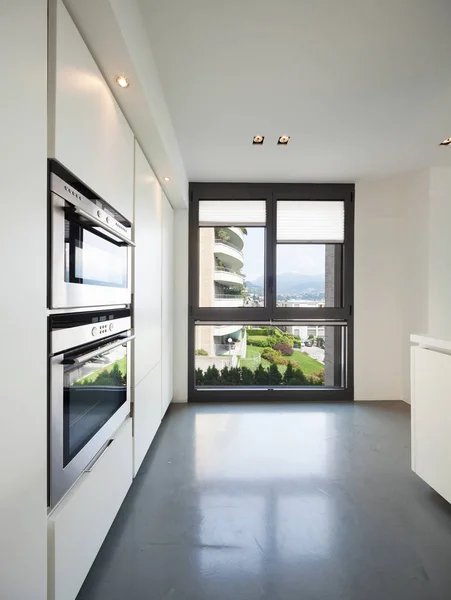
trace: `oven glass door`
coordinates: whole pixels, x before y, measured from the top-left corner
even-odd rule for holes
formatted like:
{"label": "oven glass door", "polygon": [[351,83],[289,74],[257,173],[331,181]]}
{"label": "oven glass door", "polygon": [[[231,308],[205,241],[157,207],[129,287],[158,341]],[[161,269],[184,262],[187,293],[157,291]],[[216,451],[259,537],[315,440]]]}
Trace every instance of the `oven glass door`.
{"label": "oven glass door", "polygon": [[79,364],[64,366],[63,409],[63,466],[65,467],[86,445],[105,424],[127,401],[127,350],[129,346],[126,344],[117,346],[109,350],[103,351],[99,350],[98,354]]}
{"label": "oven glass door", "polygon": [[98,228],[78,220],[73,220],[65,217],[65,235],[64,272],[65,282],[93,286],[102,286],[110,288],[128,288],[128,251],[127,247],[112,240]]}

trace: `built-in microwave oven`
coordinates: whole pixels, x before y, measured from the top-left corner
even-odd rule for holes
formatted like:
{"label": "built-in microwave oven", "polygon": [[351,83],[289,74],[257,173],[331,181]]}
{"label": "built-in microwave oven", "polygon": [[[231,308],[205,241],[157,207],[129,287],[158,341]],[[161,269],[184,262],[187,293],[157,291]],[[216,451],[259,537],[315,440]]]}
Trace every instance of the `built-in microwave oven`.
{"label": "built-in microwave oven", "polygon": [[131,304],[131,248],[134,244],[131,239],[131,224],[111,207],[97,197],[87,197],[88,189],[71,178],[69,183],[58,173],[50,171],[50,195],[51,251],[49,287],[49,309],[63,309],[126,304]]}

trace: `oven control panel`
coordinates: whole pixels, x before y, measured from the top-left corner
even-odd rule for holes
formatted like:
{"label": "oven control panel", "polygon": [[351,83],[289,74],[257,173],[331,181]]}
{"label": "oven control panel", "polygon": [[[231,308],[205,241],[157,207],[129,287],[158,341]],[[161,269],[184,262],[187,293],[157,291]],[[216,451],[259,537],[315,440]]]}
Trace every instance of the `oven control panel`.
{"label": "oven control panel", "polygon": [[54,355],[85,344],[90,343],[95,339],[102,339],[131,329],[131,313],[130,309],[112,309],[99,312],[89,312],[52,315],[50,319],[50,354]]}
{"label": "oven control panel", "polygon": [[108,323],[110,324],[105,324],[97,326],[94,326],[91,331],[93,337],[94,337],[111,334],[113,332],[115,332],[115,328],[114,323]]}

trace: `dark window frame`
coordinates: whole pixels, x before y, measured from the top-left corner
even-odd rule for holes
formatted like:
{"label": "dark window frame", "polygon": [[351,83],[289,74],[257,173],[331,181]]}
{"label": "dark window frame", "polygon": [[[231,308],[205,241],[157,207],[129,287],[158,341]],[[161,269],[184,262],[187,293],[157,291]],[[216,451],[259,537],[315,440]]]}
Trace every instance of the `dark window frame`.
{"label": "dark window frame", "polygon": [[[353,338],[354,324],[353,313],[354,289],[354,184],[274,184],[218,183],[189,183],[189,300],[188,323],[188,401],[242,401],[293,400],[298,401],[341,400],[348,401],[354,399],[354,349]],[[301,325],[311,321],[323,320],[326,326],[328,321],[340,322],[347,326],[347,342],[346,387],[338,389],[309,388],[287,389],[232,388],[208,389],[196,389],[194,376],[195,366],[195,325],[241,322],[247,324],[270,322],[276,326],[295,320]],[[343,302],[341,307],[310,308],[306,307],[276,307],[276,269],[277,265],[276,214],[278,200],[335,200],[344,202],[345,219],[341,282]],[[265,307],[199,307],[199,204],[200,200],[265,200],[267,211],[265,257]]]}

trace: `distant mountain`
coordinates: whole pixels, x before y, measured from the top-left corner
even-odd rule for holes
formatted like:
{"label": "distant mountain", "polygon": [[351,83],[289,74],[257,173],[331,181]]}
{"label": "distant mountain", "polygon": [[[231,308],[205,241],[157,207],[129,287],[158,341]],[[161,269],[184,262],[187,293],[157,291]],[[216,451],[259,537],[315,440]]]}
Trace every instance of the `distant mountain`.
{"label": "distant mountain", "polygon": [[254,294],[262,294],[264,293],[264,289],[262,285],[255,284],[254,282],[246,281],[246,287],[249,293]]}
{"label": "distant mountain", "polygon": [[[298,294],[308,292],[324,292],[325,288],[324,275],[305,275],[298,273],[291,272],[287,273],[283,273],[277,276],[277,294]],[[258,292],[263,290],[264,280],[263,276],[261,276],[251,282],[246,282],[247,289],[252,292],[251,287],[259,288]]]}

